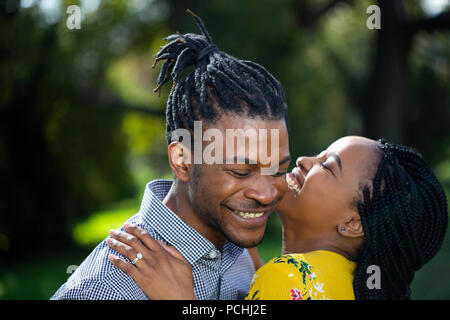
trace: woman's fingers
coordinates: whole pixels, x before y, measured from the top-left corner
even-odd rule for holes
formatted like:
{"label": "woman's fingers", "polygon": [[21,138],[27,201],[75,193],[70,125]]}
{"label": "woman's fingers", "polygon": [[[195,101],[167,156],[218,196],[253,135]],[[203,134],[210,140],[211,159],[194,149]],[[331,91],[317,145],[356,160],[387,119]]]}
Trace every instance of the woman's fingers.
{"label": "woman's fingers", "polygon": [[189,263],[184,257],[175,247],[164,244],[161,240],[156,240],[144,229],[133,224],[125,223],[124,226],[125,231],[115,230],[111,230],[110,233],[111,237],[120,242],[108,241],[108,245],[124,255],[131,260],[139,251],[145,256],[150,257],[153,253],[150,251],[161,252],[166,252],[175,258],[185,263]]}
{"label": "woman's fingers", "polygon": [[108,260],[114,265],[126,273],[136,281],[138,280],[139,275],[139,271],[135,266],[130,263],[129,263],[124,260],[113,254],[109,254],[108,256]]}
{"label": "woman's fingers", "polygon": [[131,258],[131,255],[136,253],[133,248],[113,238],[107,238],[106,240],[106,244],[111,248],[129,259]]}
{"label": "woman's fingers", "polygon": [[[143,252],[138,249],[139,250],[137,250],[131,246],[128,245],[119,240],[117,240],[114,238],[107,238],[106,241],[107,245],[111,248],[124,256],[131,261],[135,260],[137,258],[137,254],[140,253],[144,256],[145,251]],[[139,259],[137,262],[136,260],[136,265],[140,264],[139,263]],[[114,235],[115,238],[118,235]],[[142,243],[141,246],[143,246]]]}
{"label": "woman's fingers", "polygon": [[136,261],[136,266],[113,254],[108,255],[108,260],[114,265],[129,275],[139,286],[150,299],[195,299],[194,284],[192,273],[192,267],[174,247],[168,246],[153,239],[147,231],[135,225],[128,224],[124,225],[125,231],[111,230],[111,237],[106,240],[108,246],[132,261],[137,258],[137,253],[142,253],[143,259]]}
{"label": "woman's fingers", "polygon": [[157,239],[157,243],[163,248],[171,255],[176,258],[186,263],[188,263],[188,262],[185,258],[175,247],[164,244],[162,241],[158,240]]}
{"label": "woman's fingers", "polygon": [[125,223],[124,226],[125,231],[136,237],[138,239],[148,248],[151,250],[155,250],[155,251],[163,249],[161,247],[151,235],[144,229],[138,226],[129,223]]}

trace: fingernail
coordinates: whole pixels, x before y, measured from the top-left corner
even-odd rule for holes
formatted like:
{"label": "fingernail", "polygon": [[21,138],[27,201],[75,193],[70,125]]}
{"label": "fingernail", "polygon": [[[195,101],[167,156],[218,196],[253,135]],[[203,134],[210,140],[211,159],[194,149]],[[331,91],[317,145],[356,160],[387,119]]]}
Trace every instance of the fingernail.
{"label": "fingernail", "polygon": [[163,246],[167,247],[171,247],[171,245],[167,244],[166,244],[162,241],[161,240],[157,240],[158,243]]}
{"label": "fingernail", "polygon": [[109,260],[115,260],[118,258],[113,254],[109,254],[108,257]]}

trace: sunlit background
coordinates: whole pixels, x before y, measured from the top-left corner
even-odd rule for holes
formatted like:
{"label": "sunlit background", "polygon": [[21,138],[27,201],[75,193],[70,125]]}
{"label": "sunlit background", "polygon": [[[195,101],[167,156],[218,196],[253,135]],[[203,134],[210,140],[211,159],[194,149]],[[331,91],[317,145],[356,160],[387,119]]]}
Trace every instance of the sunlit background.
{"label": "sunlit background", "polygon": [[[431,164],[449,195],[450,189],[450,5],[448,0],[384,0],[378,1],[320,0],[208,0],[86,0],[82,1],[42,0],[6,1],[0,3],[0,299],[48,299],[111,229],[119,227],[127,218],[138,211],[145,184],[154,178],[171,178],[166,152],[164,108],[170,85],[164,88],[160,97],[153,93],[160,65],[152,70],[153,56],[164,43],[163,37],[175,32],[199,32],[191,16],[185,13],[187,7],[202,17],[216,45],[233,56],[261,63],[280,80],[287,94],[291,130],[290,143],[293,157],[317,153],[341,136],[354,134],[377,138],[382,137],[416,147]],[[450,299],[450,241],[448,236],[440,254],[416,274],[412,289],[414,299]],[[259,252],[266,261],[280,253],[281,227],[278,217],[273,214]],[[368,30],[366,8],[372,4],[381,6],[382,30]],[[66,24],[69,15],[66,11],[69,5],[79,5],[81,9],[81,29],[69,30]]]}

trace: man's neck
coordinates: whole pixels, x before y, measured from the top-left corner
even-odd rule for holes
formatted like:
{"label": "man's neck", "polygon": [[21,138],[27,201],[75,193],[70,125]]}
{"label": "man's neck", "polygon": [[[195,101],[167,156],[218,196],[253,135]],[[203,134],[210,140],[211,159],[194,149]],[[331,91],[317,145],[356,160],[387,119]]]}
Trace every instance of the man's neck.
{"label": "man's neck", "polygon": [[195,211],[188,200],[182,187],[174,181],[168,193],[162,202],[184,222],[192,227],[204,237],[213,243],[216,248],[221,248],[227,240],[217,229],[211,226],[207,225]]}

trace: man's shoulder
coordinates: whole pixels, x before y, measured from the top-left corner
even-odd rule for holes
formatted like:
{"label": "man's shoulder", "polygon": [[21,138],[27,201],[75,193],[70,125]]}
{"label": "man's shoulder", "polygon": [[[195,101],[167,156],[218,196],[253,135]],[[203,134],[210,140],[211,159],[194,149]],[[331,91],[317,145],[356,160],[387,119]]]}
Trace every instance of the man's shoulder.
{"label": "man's shoulder", "polygon": [[255,272],[255,268],[253,262],[249,253],[247,249],[244,249],[234,262],[226,271],[224,275],[229,281],[233,282],[233,284],[239,292],[240,291],[245,292],[245,296],[248,291],[249,286],[252,278]]}
{"label": "man's shoulder", "polygon": [[[108,259],[108,255],[112,253],[124,259],[126,259],[108,246],[104,240],[95,248],[70,277],[58,290],[51,299],[57,300],[64,299],[97,300],[148,299],[144,293],[130,276],[112,264]],[[152,234],[155,231],[148,226],[140,225]],[[140,224],[136,219],[130,219],[133,223]]]}
{"label": "man's shoulder", "polygon": [[232,270],[239,269],[240,273],[251,274],[250,278],[255,273],[255,269],[253,261],[247,249],[243,249],[241,254],[239,255],[234,263],[231,267],[230,269]]}
{"label": "man's shoulder", "polygon": [[117,254],[102,241],[91,253],[75,271],[66,282],[58,290],[51,299],[56,300],[112,300],[135,299],[147,299],[145,295],[136,284],[131,277],[110,263],[107,258],[110,253]]}

